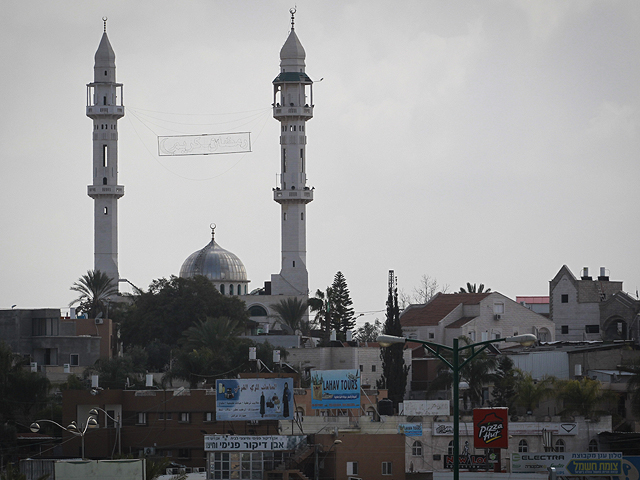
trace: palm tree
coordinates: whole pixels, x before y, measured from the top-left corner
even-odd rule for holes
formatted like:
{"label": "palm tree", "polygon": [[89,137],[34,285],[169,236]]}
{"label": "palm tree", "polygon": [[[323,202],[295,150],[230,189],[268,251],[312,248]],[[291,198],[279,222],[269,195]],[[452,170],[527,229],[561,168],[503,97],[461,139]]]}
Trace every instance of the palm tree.
{"label": "palm tree", "polygon": [[489,288],[485,289],[484,284],[480,284],[478,287],[474,282],[473,286],[471,283],[467,282],[467,288],[461,287],[459,292],[457,293],[488,293],[492,290]]}
{"label": "palm tree", "polygon": [[289,327],[294,331],[299,330],[306,334],[309,333],[309,324],[303,320],[306,313],[308,306],[307,302],[303,301],[300,298],[294,297],[281,300],[275,304],[270,305],[271,309],[276,312],[278,320]]}
{"label": "palm tree", "polygon": [[69,307],[79,302],[79,310],[87,314],[89,318],[95,318],[99,313],[103,311],[111,296],[118,294],[118,289],[112,278],[99,270],[89,270],[86,274],[81,276],[70,288],[72,291],[76,291],[80,294],[78,298],[69,303]]}
{"label": "palm tree", "polygon": [[[467,383],[468,387],[463,393],[465,400],[465,405],[469,399],[472,408],[481,406],[483,402],[483,387],[495,382],[497,378],[495,372],[498,362],[496,358],[488,355],[483,351],[462,368],[459,373],[459,381]],[[436,378],[429,387],[428,391],[436,391],[450,388],[453,381],[453,374],[451,370],[447,368],[442,368]],[[461,356],[460,362],[461,364],[470,352],[466,349]],[[469,344],[472,342],[467,337],[461,337],[462,342]]]}
{"label": "palm tree", "polygon": [[331,327],[331,313],[333,309],[332,305],[333,303],[333,292],[331,287],[327,287],[326,293],[319,289],[316,292],[315,297],[309,298],[308,305],[311,311],[316,313],[314,320],[314,324],[320,327],[324,333],[325,343],[328,343]]}
{"label": "palm tree", "polygon": [[208,317],[205,321],[200,320],[194,325],[183,332],[183,337],[182,341],[187,349],[197,349],[205,347],[215,351],[231,338],[235,337],[243,332],[243,327],[242,322],[225,317],[216,318]]}
{"label": "palm tree", "polygon": [[555,382],[555,377],[544,377],[540,380],[534,380],[530,373],[516,369],[516,384],[515,386],[517,394],[515,401],[516,405],[524,408],[527,414],[533,413],[534,408],[538,407],[539,402],[552,396],[554,392],[553,386]]}
{"label": "palm tree", "polygon": [[581,380],[572,380],[561,382],[557,398],[563,402],[563,409],[559,414],[564,415],[576,414],[586,418],[595,417],[602,411],[597,411],[597,407],[608,400],[612,400],[615,396],[612,391],[602,389],[601,381],[595,380],[585,377]]}

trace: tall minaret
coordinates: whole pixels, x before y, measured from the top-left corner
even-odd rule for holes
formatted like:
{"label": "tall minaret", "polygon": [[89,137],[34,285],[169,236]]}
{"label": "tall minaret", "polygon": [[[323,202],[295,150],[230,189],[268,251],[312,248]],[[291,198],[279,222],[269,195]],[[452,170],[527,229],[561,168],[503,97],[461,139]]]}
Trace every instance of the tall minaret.
{"label": "tall minaret", "polygon": [[117,200],[124,195],[124,187],[118,184],[118,159],[117,150],[118,140],[117,121],[124,116],[123,95],[123,85],[116,83],[115,55],[106,32],[106,17],[103,17],[104,31],[95,57],[94,74],[94,82],[87,85],[87,102],[86,113],[93,121],[93,182],[88,187],[88,194],[94,201],[94,269],[102,271],[111,277],[117,286],[119,280],[118,263]]}
{"label": "tall minaret", "polygon": [[313,191],[307,186],[306,169],[306,123],[313,115],[312,80],[305,74],[305,51],[294,30],[294,21],[295,9],[291,9],[291,31],[280,52],[280,73],[274,80],[273,116],[281,123],[281,160],[280,186],[274,189],[274,200],[281,205],[281,235],[282,263],[280,275],[272,275],[271,288],[273,295],[308,295],[308,272],[306,266],[306,204],[313,200]]}

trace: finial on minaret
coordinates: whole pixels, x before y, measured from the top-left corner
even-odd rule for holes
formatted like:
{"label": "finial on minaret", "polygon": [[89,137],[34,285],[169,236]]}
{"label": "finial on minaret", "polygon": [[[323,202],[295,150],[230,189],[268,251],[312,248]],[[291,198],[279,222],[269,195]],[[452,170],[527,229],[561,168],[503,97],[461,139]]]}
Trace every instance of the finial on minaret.
{"label": "finial on minaret", "polygon": [[104,33],[106,33],[106,26],[108,18],[105,16],[103,17],[102,18],[104,25]]}
{"label": "finial on minaret", "polygon": [[210,225],[212,237],[212,241],[214,241],[214,240],[216,225],[215,223],[211,223]]}
{"label": "finial on minaret", "polygon": [[291,17],[291,29],[294,30],[295,16],[296,11],[296,7],[290,9]]}

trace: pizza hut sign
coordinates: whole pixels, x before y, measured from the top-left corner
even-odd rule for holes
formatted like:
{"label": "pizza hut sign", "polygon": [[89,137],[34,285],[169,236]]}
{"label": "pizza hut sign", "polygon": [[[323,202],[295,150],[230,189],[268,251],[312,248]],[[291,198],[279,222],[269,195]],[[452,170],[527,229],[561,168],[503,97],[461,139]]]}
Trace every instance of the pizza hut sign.
{"label": "pizza hut sign", "polygon": [[508,408],[482,408],[473,410],[474,436],[474,448],[508,448]]}

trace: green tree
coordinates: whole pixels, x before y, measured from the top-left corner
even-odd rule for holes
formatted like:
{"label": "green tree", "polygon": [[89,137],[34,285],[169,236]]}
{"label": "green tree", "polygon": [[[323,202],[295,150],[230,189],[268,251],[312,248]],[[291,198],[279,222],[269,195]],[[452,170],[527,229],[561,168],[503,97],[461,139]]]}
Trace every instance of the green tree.
{"label": "green tree", "polygon": [[224,347],[225,343],[229,342],[242,333],[244,329],[244,325],[237,320],[233,320],[227,317],[215,318],[208,317],[205,321],[199,320],[192,326],[183,332],[182,336],[183,343],[187,349],[196,349],[204,347],[208,348],[212,350],[216,350]]}
{"label": "green tree", "polygon": [[[403,354],[404,350],[404,344],[394,344],[388,347],[381,348],[380,355],[382,362],[382,376],[377,383],[378,388],[386,388],[388,391],[388,396],[393,402],[395,408],[397,408],[399,403],[403,400],[405,392],[409,367],[405,365]],[[399,317],[398,294],[393,272],[390,272],[391,280],[389,283],[386,318],[383,329],[383,333],[387,335],[402,336],[402,328]]]}
{"label": "green tree", "polygon": [[468,282],[467,284],[467,288],[461,287],[458,293],[487,293],[492,292],[490,288],[485,289],[484,284],[480,284],[479,286],[476,286],[476,283],[472,284]]}
{"label": "green tree", "polygon": [[380,333],[382,329],[382,325],[378,319],[376,319],[373,324],[366,322],[362,327],[358,328],[356,332],[354,337],[357,341],[362,342],[375,342]]}
{"label": "green tree", "polygon": [[142,376],[146,370],[146,365],[139,361],[137,363],[134,357],[126,352],[123,356],[97,360],[94,365],[87,367],[83,373],[83,377],[88,380],[93,375],[99,375],[99,386],[103,388],[112,389],[123,389],[128,385],[142,384]]}
{"label": "green tree", "polygon": [[215,318],[226,317],[245,326],[248,317],[244,302],[237,297],[222,295],[206,277],[198,276],[191,278],[182,278],[171,275],[170,279],[163,279],[154,280],[147,291],[132,296],[133,302],[124,313],[121,328],[121,335],[125,345],[146,345],[155,340],[160,344],[176,348],[183,332],[200,320],[205,321],[208,317]]}
{"label": "green tree", "polygon": [[530,373],[521,371],[516,368],[516,389],[517,395],[515,405],[524,408],[526,414],[530,414],[538,407],[540,402],[554,395],[554,389],[555,377],[546,376],[539,380],[534,379]]}
{"label": "green tree", "polygon": [[353,302],[350,297],[350,293],[344,275],[339,270],[335,275],[331,288],[332,298],[331,325],[332,329],[336,331],[338,340],[346,341],[347,332],[352,331],[355,326],[354,310],[352,307]]}
{"label": "green tree", "polygon": [[304,319],[308,306],[307,302],[297,297],[291,297],[282,300],[270,306],[272,310],[276,312],[278,320],[285,325],[287,325],[294,332],[298,330],[305,334],[310,334],[309,324]]}
{"label": "green tree", "polygon": [[614,399],[615,395],[611,391],[603,390],[601,382],[597,380],[593,380],[586,377],[580,380],[572,380],[560,382],[556,398],[562,402],[563,408],[559,415],[570,415],[574,414],[588,418],[595,418],[599,415],[603,414],[604,410],[598,408],[607,402]]}
{"label": "green tree", "polygon": [[496,375],[492,392],[492,399],[490,403],[491,407],[507,407],[511,411],[513,410],[517,394],[516,387],[516,373],[513,362],[508,356],[503,355],[499,358],[496,371]]}
{"label": "green tree", "polygon": [[71,302],[69,306],[79,303],[79,311],[86,314],[89,318],[93,318],[106,311],[107,304],[112,296],[118,295],[118,289],[112,278],[99,270],[89,270],[86,274],[81,276],[70,288],[71,290],[79,293],[79,297]]}

